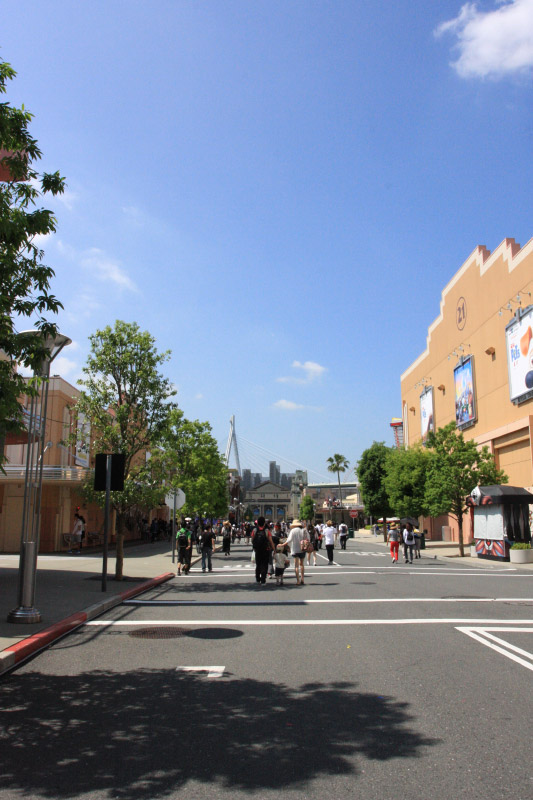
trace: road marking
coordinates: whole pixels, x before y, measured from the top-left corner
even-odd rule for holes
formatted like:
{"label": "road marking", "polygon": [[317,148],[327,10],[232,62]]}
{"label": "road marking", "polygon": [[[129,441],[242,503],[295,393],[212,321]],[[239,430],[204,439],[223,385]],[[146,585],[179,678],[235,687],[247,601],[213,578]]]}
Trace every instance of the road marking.
{"label": "road marking", "polygon": [[[511,568],[499,570],[493,570],[488,568],[475,570],[471,568],[464,568],[444,570],[440,567],[433,570],[423,569],[405,569],[400,566],[375,567],[371,570],[360,568],[354,565],[353,569],[347,569],[346,565],[341,569],[318,571],[325,568],[311,568],[306,565],[305,571],[310,570],[309,575],[313,577],[318,576],[333,575],[389,574],[390,569],[399,576],[416,576],[455,577],[459,576],[470,577],[500,577],[533,579],[533,574],[516,573],[515,568]],[[210,578],[233,577],[230,569],[215,569],[210,573],[205,574]],[[251,568],[238,569],[241,576],[255,575],[255,569]],[[201,569],[191,568],[190,573],[202,574]],[[286,569],[292,574],[291,568]]]}
{"label": "road marking", "polygon": [[223,676],[225,670],[225,666],[176,666],[176,671],[188,672],[197,673],[207,673],[207,678],[219,678]]}
{"label": "road marking", "polygon": [[[470,637],[521,665],[532,671],[533,671],[533,654],[506,641],[494,635],[490,632],[533,633],[533,628],[513,627],[507,626],[505,627],[457,627],[457,629]],[[518,654],[526,658],[521,658]]]}
{"label": "road marking", "polygon": [[[105,627],[168,626],[219,627],[252,626],[309,626],[313,625],[322,626],[338,626],[342,625],[357,626],[386,625],[450,624],[455,625],[506,625],[510,620],[483,618],[437,618],[423,619],[417,618],[395,619],[361,619],[297,620],[293,619],[285,620],[229,620],[225,618],[220,620],[143,620],[138,621],[126,620],[94,620],[86,622],[85,626]],[[533,620],[524,619],[518,622],[527,625],[533,625]]]}
{"label": "road marking", "polygon": [[276,606],[297,605],[295,606],[318,604],[342,604],[417,603],[485,603],[526,602],[533,603],[533,598],[491,598],[369,598],[323,599],[279,600],[269,600],[265,599],[249,600],[155,600],[132,599],[124,601],[121,605],[134,606],[224,606],[269,605]]}

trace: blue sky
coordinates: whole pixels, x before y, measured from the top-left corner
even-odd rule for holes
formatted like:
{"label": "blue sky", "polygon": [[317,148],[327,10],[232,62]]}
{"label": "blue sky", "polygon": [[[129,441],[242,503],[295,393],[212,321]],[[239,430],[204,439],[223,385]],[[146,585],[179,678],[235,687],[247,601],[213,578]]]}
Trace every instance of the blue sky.
{"label": "blue sky", "polygon": [[118,319],[133,320],[156,337],[158,349],[173,351],[164,373],[178,386],[178,402],[188,417],[209,420],[223,451],[232,413],[242,438],[241,465],[266,470],[269,452],[287,469],[297,464],[326,477],[326,458],[339,451],[353,464],[373,440],[392,442],[389,419],[400,414],[400,375],[425,347],[427,328],[438,314],[441,290],[479,243],[492,250],[507,236],[523,245],[532,237],[533,67],[533,0],[497,2],[310,0],[170,0],[94,2],[3,0],[0,56],[18,71],[6,98],[15,105],[23,103],[35,116],[31,129],[43,152],[42,168],[65,174],[69,190],[56,204],[58,233],[43,243],[47,262],[55,268],[54,292],[65,304],[58,323],[74,343],[58,360],[56,371],[74,383],[88,354],[88,334]]}

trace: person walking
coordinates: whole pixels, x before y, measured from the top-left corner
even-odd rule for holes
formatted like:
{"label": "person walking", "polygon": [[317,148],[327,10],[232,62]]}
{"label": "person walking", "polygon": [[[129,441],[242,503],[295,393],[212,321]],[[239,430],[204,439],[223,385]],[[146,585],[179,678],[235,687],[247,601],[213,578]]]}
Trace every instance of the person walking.
{"label": "person walking", "polygon": [[290,551],[294,561],[295,572],[297,585],[304,585],[304,561],[306,552],[309,545],[309,541],[307,533],[302,526],[301,522],[296,519],[291,523],[289,535],[287,539],[286,545],[290,547]]}
{"label": "person walking", "polygon": [[[222,550],[226,558],[230,556],[232,539],[232,529],[231,525],[229,521],[225,521],[222,532],[223,539],[222,540]],[[233,534],[233,540],[235,538]]]}
{"label": "person walking", "polygon": [[322,531],[323,539],[328,556],[328,565],[333,565],[333,553],[335,541],[336,528],[333,525],[332,520],[328,520],[326,525]]}
{"label": "person walking", "polygon": [[[82,517],[76,512],[74,515],[74,523],[72,532],[70,536],[70,544],[71,546],[67,553],[74,554],[81,554],[81,542],[83,527]],[[73,547],[74,544],[77,547]]]}
{"label": "person walking", "polygon": [[176,539],[178,550],[177,576],[189,572],[190,554],[192,546],[191,533],[184,524],[179,530],[176,535]]}
{"label": "person walking", "polygon": [[398,559],[399,551],[400,536],[400,532],[397,525],[393,524],[390,528],[388,532],[387,540],[390,546],[390,552],[393,563],[397,563]]}
{"label": "person walking", "polygon": [[209,572],[212,572],[212,555],[214,544],[216,541],[216,536],[212,529],[211,523],[207,523],[205,526],[200,538],[202,562],[202,572],[206,573],[206,565]]}
{"label": "person walking", "polygon": [[307,537],[309,540],[310,544],[306,551],[307,557],[307,565],[310,566],[311,564],[311,558],[313,558],[313,566],[316,566],[317,562],[318,539],[318,535],[316,530],[313,524],[310,521],[307,525]]}
{"label": "person walking", "polygon": [[346,550],[346,546],[348,534],[348,528],[346,523],[342,522],[339,526],[339,535],[340,545],[342,550]]}
{"label": "person walking", "polygon": [[276,545],[276,550],[274,558],[276,583],[278,585],[283,585],[283,578],[286,567],[290,564],[288,557],[289,550],[284,539]]}
{"label": "person walking", "polygon": [[404,547],[403,545],[405,563],[413,563],[413,550],[415,542],[415,539],[412,526],[410,523],[406,523],[405,527],[403,531],[403,539]]}
{"label": "person walking", "polygon": [[261,516],[257,520],[257,524],[252,533],[252,546],[254,551],[256,568],[255,571],[256,583],[259,585],[265,585],[266,581],[266,577],[269,565],[270,555],[274,550],[274,546],[269,528],[266,525],[265,518]]}
{"label": "person walking", "polygon": [[418,529],[414,529],[413,534],[414,532],[415,542],[414,553],[415,559],[421,559],[421,535]]}

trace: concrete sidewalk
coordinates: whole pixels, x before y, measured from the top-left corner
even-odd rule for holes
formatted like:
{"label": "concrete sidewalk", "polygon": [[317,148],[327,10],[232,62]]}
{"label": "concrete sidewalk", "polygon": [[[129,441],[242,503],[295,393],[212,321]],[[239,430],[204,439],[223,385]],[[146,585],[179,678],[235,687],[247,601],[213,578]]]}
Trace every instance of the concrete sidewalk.
{"label": "concrete sidewalk", "polygon": [[[426,547],[421,552],[422,559],[429,559],[433,560],[436,558],[457,561],[461,564],[470,567],[474,566],[479,567],[492,567],[496,566],[514,569],[518,568],[529,570],[533,570],[533,564],[522,564],[518,565],[507,562],[503,562],[475,557],[470,556],[470,547],[465,545],[465,556],[461,558],[458,543],[426,540]],[[381,532],[376,538],[370,531],[356,531],[353,541],[360,543],[372,543],[383,547],[389,549],[389,545],[383,541],[383,536]],[[402,552],[400,544],[400,554]]]}
{"label": "concrete sidewalk", "polygon": [[106,592],[102,592],[101,582],[102,570],[102,552],[83,551],[80,556],[67,554],[41,555],[38,559],[35,600],[35,606],[42,614],[42,622],[34,624],[15,624],[6,622],[7,614],[18,605],[18,585],[19,557],[14,555],[0,555],[0,674],[85,621],[120,603],[127,597],[133,596],[175,576],[176,566],[172,564],[171,544],[167,542],[155,542],[126,548],[124,560],[124,581],[114,581],[115,559],[113,552],[108,559],[107,582]]}

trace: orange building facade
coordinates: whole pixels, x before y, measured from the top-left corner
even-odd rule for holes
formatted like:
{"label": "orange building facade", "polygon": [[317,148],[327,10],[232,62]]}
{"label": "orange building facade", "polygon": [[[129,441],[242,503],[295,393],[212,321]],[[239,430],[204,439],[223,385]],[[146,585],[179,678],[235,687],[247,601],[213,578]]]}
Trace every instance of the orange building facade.
{"label": "orange building facade", "polygon": [[[478,246],[443,290],[439,316],[429,328],[425,350],[401,375],[402,415],[405,446],[410,446],[426,437],[428,430],[440,428],[454,420],[466,438],[487,446],[494,455],[497,465],[507,473],[511,485],[533,490],[533,238],[523,248],[512,239],[506,239],[492,253],[482,246]],[[447,517],[424,521],[430,538],[457,540],[457,522]],[[465,517],[465,533],[470,529]]]}
{"label": "orange building facade", "polygon": [[[84,547],[100,544],[102,538],[104,518],[102,509],[93,504],[85,505],[79,490],[94,465],[94,455],[81,447],[68,444],[68,439],[77,426],[87,428],[88,422],[73,410],[73,406],[79,396],[79,390],[58,375],[50,377],[44,440],[46,446],[43,457],[41,514],[39,552],[57,552],[68,549],[68,540],[65,536],[73,531],[74,513],[79,509],[86,521]],[[8,459],[4,475],[0,470],[0,552],[15,553],[20,549],[27,447],[24,435],[6,439],[5,452]],[[168,517],[168,508],[164,506],[147,514],[148,520],[153,516]],[[141,530],[126,530],[125,540],[141,539]],[[115,519],[112,513],[110,528],[111,542],[114,541]],[[29,398],[25,398],[22,404],[29,407]],[[37,402],[36,414],[40,414],[40,406]]]}

